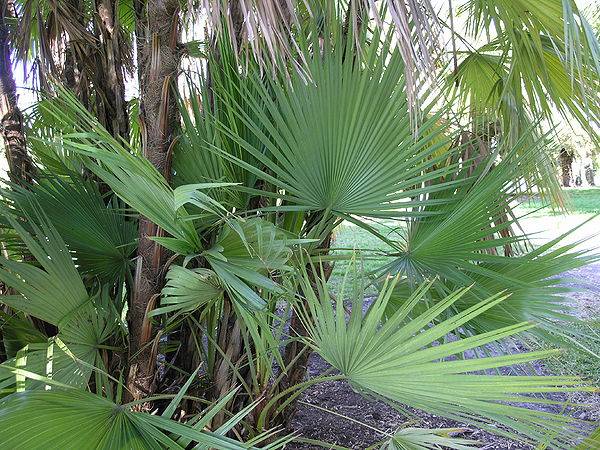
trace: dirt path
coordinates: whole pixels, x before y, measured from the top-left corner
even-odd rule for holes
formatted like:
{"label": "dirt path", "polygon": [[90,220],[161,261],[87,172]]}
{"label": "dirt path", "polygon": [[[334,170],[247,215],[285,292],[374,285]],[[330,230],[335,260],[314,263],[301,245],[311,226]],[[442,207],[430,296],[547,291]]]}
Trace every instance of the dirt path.
{"label": "dirt path", "polygon": [[[311,387],[301,397],[299,407],[291,425],[292,430],[306,438],[320,440],[354,449],[363,449],[385,438],[385,433],[392,434],[396,430],[404,426],[412,426],[429,428],[455,427],[464,425],[415,410],[409,409],[403,415],[382,401],[368,400],[354,392],[346,382],[330,382]],[[587,289],[575,292],[570,296],[577,308],[577,315],[585,320],[600,319],[600,262],[568,273],[578,284],[583,283]],[[499,437],[480,430],[473,429],[460,436],[479,441],[484,449],[512,450],[533,448],[527,445]],[[589,404],[588,408],[579,408],[573,412],[577,418],[593,421],[600,421],[600,394],[577,394],[569,399],[579,405]],[[319,356],[312,354],[309,364],[309,375],[313,377],[323,372],[328,366]],[[305,444],[295,444],[290,448],[299,449],[318,449],[322,447]],[[552,372],[542,363],[537,363],[535,367],[537,372],[547,374]]]}

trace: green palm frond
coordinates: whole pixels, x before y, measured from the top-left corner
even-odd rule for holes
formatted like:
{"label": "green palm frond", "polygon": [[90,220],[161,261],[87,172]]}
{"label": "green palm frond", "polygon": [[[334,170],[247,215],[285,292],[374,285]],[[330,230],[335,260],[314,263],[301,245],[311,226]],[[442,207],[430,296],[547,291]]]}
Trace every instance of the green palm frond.
{"label": "green palm frond", "polygon": [[[76,132],[62,134],[60,138],[46,143],[50,145],[59,145],[73,152],[97,160],[98,164],[88,160],[86,163],[89,169],[110,186],[114,193],[134,209],[172,236],[153,238],[160,244],[180,254],[196,254],[203,248],[193,220],[209,217],[209,223],[219,219],[228,211],[222,206],[201,190],[229,187],[233,183],[209,183],[180,186],[174,189],[168,183],[164,175],[145,158],[129,151],[126,144],[113,138],[98,122],[69,92],[60,89],[60,95],[45,104],[46,112],[54,116],[59,122],[72,124]],[[202,211],[205,215],[189,214],[185,206],[192,206]]]}
{"label": "green palm frond", "polygon": [[257,309],[264,307],[265,301],[252,287],[262,289],[270,292],[283,293],[282,288],[268,276],[273,273],[291,272],[291,267],[285,265],[292,255],[292,249],[294,245],[310,242],[311,240],[295,239],[269,222],[262,219],[254,218],[243,222],[231,221],[222,228],[213,247],[202,254],[221,281],[232,297],[247,306]]}
{"label": "green palm frond", "polygon": [[403,217],[420,213],[414,209],[424,204],[422,197],[441,188],[437,183],[429,183],[449,173],[452,168],[435,166],[448,158],[447,154],[438,155],[439,151],[448,147],[451,138],[439,119],[443,111],[433,114],[427,109],[422,114],[428,118],[418,125],[418,139],[413,137],[404,80],[402,58],[399,52],[390,50],[390,42],[377,34],[363,50],[361,64],[356,63],[347,47],[326,44],[321,56],[311,56],[312,49],[319,48],[318,40],[309,42],[301,53],[309,63],[309,77],[291,73],[289,82],[265,84],[258,76],[251,76],[252,90],[242,85],[240,92],[253,115],[248,114],[237,104],[236,97],[226,97],[227,105],[260,142],[260,146],[236,135],[236,130],[221,124],[225,131],[261,164],[257,167],[223,151],[219,153],[277,187],[287,206],[276,206],[276,210],[321,210],[341,214],[352,214],[376,217]]}
{"label": "green palm frond", "polygon": [[[176,441],[181,438],[213,448],[232,450],[248,449],[247,445],[218,434],[206,431],[198,430],[188,425],[159,416],[140,412],[134,412],[126,405],[119,405],[91,393],[72,389],[66,390],[52,388],[51,390],[19,392],[0,400],[0,426],[3,430],[2,439],[3,445],[13,449],[80,448],[117,449],[123,448],[136,449],[187,448]],[[44,413],[44,420],[39,420],[40,411]]]}
{"label": "green palm frond", "polygon": [[[39,266],[0,258],[0,280],[17,291],[16,295],[2,296],[2,303],[16,310],[45,321],[57,327],[59,331],[56,338],[65,345],[55,346],[53,337],[48,343],[39,343],[37,339],[3,365],[21,364],[32,372],[45,373],[50,349],[55,360],[53,371],[55,379],[67,384],[83,386],[87,383],[97,356],[97,347],[111,336],[117,324],[117,313],[108,298],[106,291],[100,291],[93,295],[88,294],[64,241],[38,206],[33,206],[35,215],[28,221],[35,234],[35,238],[16,220],[9,217],[10,224],[18,233]],[[2,367],[0,371],[0,384],[3,390],[17,382],[14,372]],[[77,361],[81,361],[85,364],[81,368]]]}
{"label": "green palm frond", "polygon": [[600,427],[598,427],[579,445],[574,449],[577,450],[586,450],[589,448],[594,448],[600,445]]}
{"label": "green palm frond", "polygon": [[30,344],[37,343],[43,343],[47,341],[47,336],[35,328],[31,322],[22,314],[15,313],[9,314],[0,310],[0,330],[2,334],[2,342],[5,353],[5,357],[9,359],[15,357],[18,351]]}
{"label": "green palm frond", "polygon": [[[311,346],[330,364],[341,372],[356,390],[460,421],[480,426],[493,432],[536,442],[552,441],[555,448],[568,448],[578,432],[570,417],[515,405],[535,405],[557,403],[539,396],[551,392],[589,391],[593,389],[582,385],[581,380],[572,377],[508,376],[485,374],[488,370],[527,362],[553,355],[555,351],[546,351],[470,359],[457,359],[453,356],[515,335],[532,327],[528,322],[488,331],[468,338],[439,342],[445,337],[481,314],[504,301],[506,296],[496,295],[446,319],[435,325],[430,324],[441,316],[467,293],[469,289],[462,289],[451,294],[434,306],[413,316],[409,322],[405,322],[416,304],[423,301],[431,284],[422,286],[411,295],[400,309],[382,323],[385,311],[398,278],[386,281],[378,297],[363,315],[365,305],[362,294],[353,296],[350,317],[346,318],[343,292],[332,303],[326,283],[317,282],[318,295],[313,292],[307,275],[302,282],[307,304],[302,310],[305,325],[309,332]],[[488,426],[490,421],[500,424],[507,429]]]}
{"label": "green palm frond", "polygon": [[190,312],[219,300],[223,298],[223,289],[220,284],[216,275],[213,271],[201,268],[193,269],[189,269],[176,265],[172,265],[169,270],[166,277],[166,284],[162,291],[161,306],[153,310],[150,315],[152,316],[166,313],[177,312],[185,313]]}
{"label": "green palm frond", "polygon": [[12,307],[57,326],[62,325],[69,336],[75,340],[84,343],[92,343],[93,338],[88,327],[79,327],[85,319],[90,297],[82,281],[69,252],[61,237],[43,215],[38,215],[39,226],[31,221],[37,239],[30,235],[16,220],[9,218],[12,227],[17,231],[40,266],[5,259],[1,259],[0,279],[23,295],[3,296],[2,302]]}
{"label": "green palm frond", "polygon": [[[182,132],[173,153],[173,185],[228,181],[242,184],[243,188],[252,189],[256,187],[257,177],[252,173],[231,162],[212,151],[210,147],[215,147],[244,161],[249,164],[258,165],[257,160],[238,143],[218,126],[219,121],[226,124],[227,129],[235,130],[235,134],[259,147],[260,142],[222,99],[230,96],[250,116],[252,112],[240,91],[240,85],[251,89],[251,82],[244,72],[239,71],[236,64],[237,60],[230,45],[224,40],[219,40],[219,57],[212,56],[207,65],[207,72],[198,85],[188,82],[189,97],[184,100],[180,98],[180,112],[183,124]],[[249,194],[241,189],[234,190],[220,190],[215,192],[216,199],[231,207],[242,210],[247,208]],[[256,63],[251,58],[246,62],[252,67],[256,67]]]}
{"label": "green palm frond", "polygon": [[57,337],[52,338],[46,338],[44,342],[33,341],[20,348],[15,356],[0,364],[0,397],[23,391],[46,389],[47,384],[36,377],[28,377],[22,376],[20,371],[26,371],[27,373],[42,374],[63,385],[70,386],[74,388],[86,389],[94,368],[94,364],[97,360],[97,350],[88,345],[73,343],[66,344]]}
{"label": "green palm frond", "polygon": [[[535,3],[519,0],[490,1],[486,0],[469,0],[461,9],[469,14],[468,29],[474,36],[486,33],[495,38],[481,49],[482,55],[468,57],[494,59],[497,75],[502,75],[501,83],[494,88],[517,110],[525,106],[536,117],[541,116],[551,119],[554,107],[564,115],[575,117],[585,129],[590,130],[589,122],[598,123],[600,116],[598,97],[600,78],[600,46],[589,25],[572,0],[541,0]],[[475,85],[464,83],[464,89],[481,89]]]}
{"label": "green palm frond", "polygon": [[381,446],[379,450],[436,450],[442,447],[454,450],[469,450],[479,448],[475,446],[478,442],[473,440],[454,437],[453,435],[464,432],[464,429],[456,428],[429,429],[411,428],[405,428],[395,433],[394,436]]}
{"label": "green palm frond", "polygon": [[408,85],[408,97],[412,107],[418,104],[417,92],[420,87],[415,73],[433,71],[438,54],[440,31],[440,21],[430,0],[413,1],[385,0],[376,3],[369,0],[362,0],[346,2],[325,2],[318,0],[296,2],[289,0],[280,2],[269,0],[205,0],[203,4],[216,35],[220,40],[229,40],[236,54],[243,52],[241,46],[249,49],[261,67],[273,71],[279,70],[278,61],[285,61],[300,72],[306,69],[303,58],[293,58],[304,33],[314,24],[329,20],[333,23],[347,23],[345,32],[358,33],[360,25],[371,17],[375,17],[374,26],[379,29],[391,29],[394,33],[394,42],[405,63],[405,72]]}
{"label": "green palm frond", "polygon": [[130,260],[136,247],[137,223],[127,219],[114,202],[106,205],[95,184],[85,180],[76,174],[70,172],[70,178],[46,177],[37,184],[30,186],[26,189],[12,184],[10,189],[3,189],[0,194],[11,203],[12,213],[19,216],[25,224],[25,216],[34,217],[33,205],[39,206],[63,238],[69,249],[74,253],[80,273],[93,277],[97,277],[103,282],[111,283],[125,280],[126,274],[130,267]]}
{"label": "green palm frond", "polygon": [[[473,286],[454,306],[460,312],[499,292],[511,293],[510,297],[499,305],[479,315],[463,327],[477,333],[524,321],[535,321],[542,325],[533,332],[557,331],[557,321],[570,320],[570,308],[564,294],[570,290],[562,285],[561,273],[583,266],[597,259],[595,255],[575,249],[576,244],[560,245],[570,232],[532,250],[525,235],[514,234],[519,227],[518,220],[510,215],[511,207],[520,195],[518,186],[511,182],[516,167],[521,167],[536,157],[534,153],[525,151],[522,156],[510,155],[486,173],[480,170],[473,175],[472,180],[455,191],[439,192],[452,197],[453,203],[436,207],[438,215],[414,220],[410,223],[404,241],[388,241],[395,248],[394,259],[380,269],[379,274],[399,274],[404,278],[397,286],[390,305],[391,311],[405,300],[415,287],[431,279],[435,288],[431,294],[438,301],[442,301],[447,294],[459,288]],[[516,254],[505,255],[507,247]],[[428,307],[425,302],[420,309]]]}

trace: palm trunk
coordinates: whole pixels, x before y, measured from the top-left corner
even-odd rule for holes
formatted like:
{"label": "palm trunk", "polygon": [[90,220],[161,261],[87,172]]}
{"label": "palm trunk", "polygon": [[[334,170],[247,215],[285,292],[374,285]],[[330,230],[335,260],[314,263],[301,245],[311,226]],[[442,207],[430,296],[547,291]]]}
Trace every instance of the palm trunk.
{"label": "palm trunk", "polygon": [[35,170],[31,159],[27,152],[25,137],[23,129],[23,117],[17,105],[16,85],[13,77],[11,57],[11,51],[5,18],[10,14],[6,0],[0,0],[0,124],[2,131],[5,150],[9,168],[9,175],[12,181],[19,184],[26,184],[31,182],[35,174]]}
{"label": "palm trunk", "polygon": [[[180,57],[177,46],[179,28],[177,0],[151,0],[147,2],[145,12],[143,2],[136,0],[136,30],[138,59],[140,96],[140,119],[143,136],[143,154],[167,179],[170,171],[169,152],[178,123],[177,105],[170,91],[176,80]],[[158,298],[162,287],[161,272],[164,258],[160,248],[149,238],[161,232],[148,218],[141,217],[139,227],[138,266],[136,274],[134,290],[129,312],[130,348],[130,367],[127,384],[133,398],[140,399],[155,391],[155,376],[156,356],[153,350],[153,334],[146,314],[150,304]]]}
{"label": "palm trunk", "polygon": [[124,63],[122,54],[123,44],[118,19],[118,0],[101,0],[96,4],[98,20],[97,26],[102,48],[97,59],[98,70],[96,82],[97,90],[102,92],[103,96],[97,95],[97,101],[101,101],[97,113],[100,121],[113,136],[128,140],[129,134],[129,123],[125,98],[124,75]]}

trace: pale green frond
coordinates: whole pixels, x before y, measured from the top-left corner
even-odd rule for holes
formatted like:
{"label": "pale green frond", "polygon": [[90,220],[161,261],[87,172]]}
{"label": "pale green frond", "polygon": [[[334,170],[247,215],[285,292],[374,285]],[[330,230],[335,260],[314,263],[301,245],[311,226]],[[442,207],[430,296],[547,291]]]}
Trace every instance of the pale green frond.
{"label": "pale green frond", "polygon": [[404,79],[402,58],[399,52],[391,50],[389,41],[376,34],[372,44],[365,47],[361,64],[355,64],[345,48],[326,45],[321,56],[311,56],[311,49],[319,44],[311,42],[304,54],[309,64],[309,77],[291,73],[289,82],[266,83],[257,76],[251,76],[252,90],[245,86],[239,88],[251,115],[238,105],[235,98],[226,97],[227,105],[250,130],[260,145],[236,135],[236,131],[223,124],[222,128],[259,162],[259,166],[250,164],[215,148],[223,157],[233,161],[267,182],[277,186],[289,209],[327,211],[339,214],[352,214],[376,217],[402,217],[420,214],[417,208],[427,203],[426,194],[444,188],[436,182],[452,169],[437,164],[449,158],[447,154],[438,155],[439,150],[446,148],[451,140],[446,126],[439,120],[443,111],[433,114],[426,110],[422,111],[427,118],[418,125],[418,138],[413,137]]}
{"label": "pale green frond", "polygon": [[256,288],[278,293],[282,293],[282,288],[270,278],[270,273],[285,272],[292,270],[286,264],[292,255],[292,246],[308,241],[292,238],[286,233],[265,220],[256,218],[243,221],[229,221],[221,230],[213,247],[202,254],[217,275],[223,285],[237,302],[256,309],[261,309],[265,304],[265,300],[254,290]]}
{"label": "pale green frond", "polygon": [[[471,359],[458,359],[453,356],[506,338],[531,328],[531,324],[523,323],[493,330],[467,338],[440,342],[445,337],[496,305],[501,304],[505,297],[496,295],[433,325],[432,321],[443,316],[447,310],[469,291],[464,289],[451,294],[433,307],[415,315],[410,314],[414,305],[424,300],[428,287],[419,289],[406,301],[405,306],[383,322],[384,312],[398,278],[386,281],[378,297],[363,316],[363,297],[359,294],[352,297],[352,312],[346,320],[342,294],[332,302],[324,284],[318,281],[318,295],[313,292],[307,275],[301,283],[306,297],[306,307],[302,310],[312,347],[331,365],[342,372],[355,389],[367,395],[372,394],[435,414],[482,427],[493,432],[535,442],[552,441],[555,448],[567,448],[578,433],[571,417],[527,408],[525,405],[550,402],[538,396],[551,392],[568,392],[592,389],[581,385],[581,380],[572,377],[506,376],[485,374],[487,370],[524,363],[553,355],[554,351],[547,351]],[[505,429],[488,426],[492,421],[502,425]],[[404,322],[407,315],[412,315],[410,322]]]}
{"label": "pale green frond", "polygon": [[225,213],[224,207],[199,190],[204,189],[222,188],[231,184],[222,184],[206,183],[180,187],[173,189],[166,180],[169,174],[161,174],[157,168],[144,157],[133,154],[126,148],[126,144],[119,142],[108,133],[89,112],[85,110],[73,95],[61,89],[60,95],[46,104],[46,111],[64,122],[72,124],[77,132],[63,134],[55,144],[65,147],[76,153],[97,160],[98,164],[87,161],[88,168],[109,185],[120,198],[133,208],[172,236],[174,238],[154,238],[159,242],[177,253],[188,254],[198,253],[202,248],[199,235],[195,228],[194,219],[200,219],[204,217],[189,214],[185,206],[189,204],[201,209],[211,223]]}
{"label": "pale green frond", "polygon": [[[85,385],[91,373],[90,367],[94,363],[97,353],[97,346],[107,339],[113,332],[117,324],[117,314],[109,299],[106,290],[98,291],[94,296],[88,293],[73,261],[70,253],[61,237],[36,204],[32,205],[34,213],[28,221],[35,234],[35,238],[25,230],[21,224],[11,217],[7,218],[38,263],[39,267],[29,263],[13,261],[0,256],[0,280],[15,290],[18,294],[2,297],[0,302],[16,310],[45,321],[57,327],[59,331],[57,337],[69,347],[67,352],[64,347],[57,348],[50,356],[46,353],[56,346],[52,343],[29,343],[24,349],[20,362],[31,372],[45,372],[48,361],[57,358],[54,370],[56,378],[68,384]],[[3,368],[1,385],[3,389],[13,385],[16,381],[14,376]],[[74,359],[84,361],[88,365],[81,369]],[[14,361],[7,361],[8,366],[19,361],[18,353]]]}
{"label": "pale green frond", "polygon": [[[252,173],[231,162],[212,151],[211,147],[215,147],[252,165],[257,165],[256,159],[235,140],[222,131],[218,125],[219,122],[225,123],[228,129],[235,130],[235,134],[246,140],[253,140],[252,133],[222,99],[226,96],[234,97],[236,103],[248,114],[252,114],[244,97],[240,93],[240,86],[252,87],[245,71],[240,71],[236,65],[237,59],[227,41],[219,40],[216,44],[219,48],[218,57],[211,54],[204,76],[196,85],[190,81],[188,85],[189,97],[184,100],[180,98],[179,109],[183,124],[182,132],[173,152],[173,182],[175,186],[199,183],[228,181],[238,183],[249,190],[256,187],[257,177]],[[212,191],[217,200],[231,207],[242,210],[247,207],[250,196],[241,189],[222,190]],[[246,62],[253,68],[257,65],[250,57]]]}
{"label": "pale green frond", "polygon": [[222,299],[224,292],[215,273],[208,269],[199,268],[195,269],[188,269],[184,267],[176,265],[172,265],[169,270],[166,277],[166,284],[162,291],[162,296],[160,302],[160,307],[153,310],[150,314],[150,316],[173,312],[182,313],[191,312],[196,310],[201,307]]}
{"label": "pale green frond", "polygon": [[[85,320],[91,307],[89,295],[82,281],[64,241],[53,226],[49,224],[46,217],[38,214],[32,222],[31,226],[36,236],[34,239],[16,220],[9,218],[12,227],[17,231],[40,266],[10,260],[0,257],[0,280],[17,291],[20,295],[15,295],[2,297],[2,302],[12,307],[57,326],[61,325],[68,329],[68,333],[75,341],[86,343],[90,341],[89,327],[79,327],[77,323]],[[39,226],[34,222],[40,222]]]}
{"label": "pale green frond", "polygon": [[[562,244],[566,234],[531,251],[526,235],[520,235],[518,220],[510,214],[511,207],[520,194],[519,188],[511,182],[516,167],[526,165],[536,155],[524,150],[522,156],[509,155],[487,173],[475,174],[472,181],[454,191],[439,192],[452,198],[453,203],[437,207],[438,215],[412,221],[409,225],[405,240],[388,242],[395,248],[394,259],[380,269],[379,274],[400,274],[402,278],[392,296],[390,306],[392,310],[407,299],[416,286],[431,279],[435,287],[427,298],[435,303],[443,300],[448,293],[463,287],[473,286],[453,307],[459,312],[501,292],[510,293],[510,297],[496,307],[482,313],[464,326],[468,330],[480,332],[525,321],[534,321],[541,324],[540,328],[532,331],[538,333],[556,329],[558,321],[571,320],[571,308],[565,296],[569,289],[562,284],[561,273],[583,266],[598,258],[589,252],[575,250],[573,244]],[[426,310],[428,303],[424,302],[420,308]]]}
{"label": "pale green frond", "polygon": [[329,20],[333,23],[346,23],[352,32],[359,33],[360,24],[374,17],[373,26],[379,29],[390,29],[394,32],[395,44],[399,50],[406,65],[405,71],[408,83],[409,99],[412,107],[417,105],[418,79],[414,73],[433,71],[439,50],[440,22],[431,0],[412,1],[386,0],[378,2],[367,0],[344,2],[301,1],[243,0],[206,0],[202,3],[206,9],[209,20],[220,41],[229,40],[236,55],[246,49],[253,54],[261,68],[274,72],[280,68],[278,61],[288,62],[297,71],[302,72],[306,69],[303,58],[294,59],[294,53],[298,46],[302,35],[311,24]]}
{"label": "pale green frond", "polygon": [[469,450],[478,448],[478,442],[473,440],[455,437],[455,435],[465,431],[464,429],[458,428],[425,429],[417,428],[404,428],[394,434],[395,435],[380,447],[381,450],[436,450],[440,448],[445,448],[455,450]]}
{"label": "pale green frond", "polygon": [[97,187],[76,174],[70,172],[70,178],[47,177],[26,189],[16,185],[11,185],[11,189],[2,189],[1,194],[12,206],[12,213],[21,218],[26,227],[25,216],[34,217],[33,205],[38,205],[56,228],[77,261],[77,267],[81,274],[98,278],[104,282],[114,282],[124,280],[131,264],[130,260],[136,247],[137,229],[136,221],[128,219],[119,209],[117,202],[112,202],[106,205]]}
{"label": "pale green frond", "polygon": [[586,450],[590,448],[597,448],[600,444],[600,427],[598,427],[580,444],[574,450]]}
{"label": "pale green frond", "polygon": [[[196,430],[188,425],[158,416],[140,412],[133,412],[128,406],[115,404],[106,399],[87,392],[75,390],[61,390],[53,388],[49,390],[19,392],[0,400],[0,426],[3,430],[2,437],[3,445],[13,449],[80,448],[115,449],[140,449],[185,448],[176,442],[177,437],[181,437],[219,449],[235,450],[248,449],[246,445],[229,438],[211,432]],[[43,412],[44,420],[40,420],[40,412]]]}
{"label": "pale green frond", "polygon": [[47,338],[43,333],[36,329],[31,321],[26,319],[25,314],[13,312],[10,314],[0,310],[0,330],[2,334],[2,341],[4,352],[4,357],[9,359],[14,357],[18,351],[25,347],[27,344],[40,343],[46,342]]}
{"label": "pale green frond", "polygon": [[534,114],[550,118],[553,107],[562,113],[576,118],[585,129],[589,130],[588,121],[597,123],[600,112],[598,108],[598,88],[600,81],[600,45],[597,38],[590,32],[588,23],[572,0],[541,0],[534,2],[522,0],[468,0],[461,8],[468,16],[468,31],[475,36],[487,34],[493,41],[480,50],[491,51],[502,57],[499,61],[506,66],[503,84],[503,96],[512,97],[516,108],[525,106]]}
{"label": "pale green frond", "polygon": [[97,350],[89,345],[79,344],[60,345],[56,343],[55,339],[51,338],[46,342],[40,343],[30,343],[21,348],[17,354],[0,365],[0,397],[23,390],[46,389],[47,385],[44,381],[24,377],[20,382],[18,376],[13,369],[22,369],[32,373],[41,374],[54,381],[80,389],[86,389],[97,357]]}

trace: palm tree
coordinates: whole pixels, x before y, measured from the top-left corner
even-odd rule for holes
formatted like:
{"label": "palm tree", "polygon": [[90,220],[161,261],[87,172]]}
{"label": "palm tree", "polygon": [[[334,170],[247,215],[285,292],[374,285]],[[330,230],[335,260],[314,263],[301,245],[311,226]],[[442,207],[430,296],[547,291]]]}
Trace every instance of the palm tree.
{"label": "palm tree", "polygon": [[18,0],[14,2],[18,23],[13,38],[13,43],[16,49],[17,60],[24,65],[31,63],[36,70],[29,76],[38,80],[43,92],[52,92],[52,81],[60,80],[70,89],[74,91],[83,104],[99,118],[100,122],[115,136],[129,139],[129,121],[125,89],[125,76],[133,71],[132,33],[134,24],[129,11],[132,6],[115,0],[103,0],[95,2],[84,0],[71,0],[62,2],[30,0]]}
{"label": "palm tree", "polygon": [[31,181],[35,173],[31,159],[27,152],[23,127],[23,118],[17,104],[17,98],[16,85],[13,77],[11,51],[7,21],[7,17],[11,17],[8,7],[8,2],[4,1],[0,5],[0,101],[2,106],[0,113],[2,117],[0,123],[4,140],[4,146],[9,167],[9,175],[13,181],[27,183]]}
{"label": "palm tree", "polygon": [[[577,117],[595,117],[596,43],[585,33],[586,25],[576,9],[556,10],[559,0],[545,0],[553,16],[531,7],[526,21],[513,2],[467,1],[477,35],[495,26],[499,34],[483,49],[455,52],[457,67],[449,73],[431,48],[437,23],[428,3],[386,1],[379,10],[335,2],[209,2],[202,6],[214,26],[205,43],[200,74],[188,74],[190,96],[177,91],[180,60],[187,46],[181,42],[178,1],[135,2],[142,141],[125,139],[80,97],[57,85],[55,96],[37,104],[38,127],[28,140],[44,177],[27,189],[13,183],[1,189],[6,254],[0,258],[0,281],[20,293],[1,298],[16,313],[2,318],[3,343],[8,359],[0,365],[0,443],[11,448],[26,434],[32,446],[150,447],[246,448],[250,446],[279,447],[292,438],[274,436],[289,417],[295,400],[309,385],[345,379],[359,392],[440,415],[530,443],[548,443],[563,449],[582,438],[582,422],[566,414],[542,413],[525,406],[551,402],[544,394],[594,390],[577,376],[502,376],[498,369],[556,355],[555,349],[508,353],[509,341],[577,345],[578,331],[557,275],[597,259],[557,239],[535,249],[521,233],[512,207],[533,184],[552,189],[543,130],[533,119],[555,106]],[[345,220],[359,226],[392,248],[382,255],[363,249],[361,255],[385,260],[377,271],[360,275],[355,253],[331,248],[334,229]],[[395,434],[388,445],[432,442],[437,430],[407,429]],[[333,295],[327,282],[334,260],[352,262],[341,289]],[[321,376],[305,378],[307,355],[314,350],[332,366]],[[377,299],[369,304],[351,278],[378,289]],[[415,75],[419,63],[439,75],[442,84]],[[463,449],[472,443],[449,437],[443,445]],[[404,231],[402,239],[384,229],[390,222]],[[51,324],[57,331],[36,328],[36,320]],[[541,79],[524,61],[547,71]],[[30,421],[43,410],[49,421]],[[82,177],[82,166],[95,177]],[[378,19],[394,25],[377,27]]]}
{"label": "palm tree", "polygon": [[[136,4],[136,25],[137,51],[140,92],[140,122],[143,135],[142,154],[166,179],[170,180],[172,147],[178,127],[178,111],[173,89],[176,84],[180,58],[179,44],[179,2],[175,0],[161,1],[150,1],[145,6],[145,12],[140,4]],[[155,366],[155,355],[149,345],[154,338],[147,316],[149,304],[154,301],[161,291],[164,277],[161,273],[164,267],[165,257],[163,249],[152,239],[162,235],[162,231],[149,218],[142,216],[139,223],[138,258],[129,318],[129,328],[132,332],[130,342],[131,365],[128,377],[128,385],[134,399],[139,399],[152,394],[154,390]]]}

